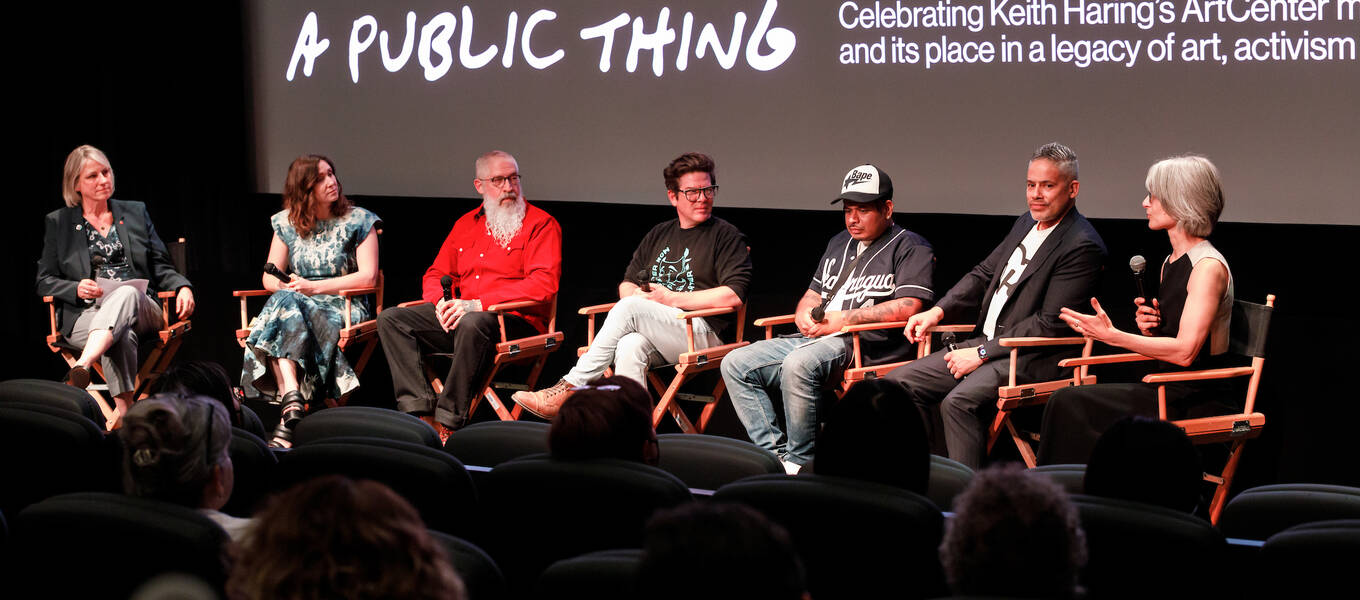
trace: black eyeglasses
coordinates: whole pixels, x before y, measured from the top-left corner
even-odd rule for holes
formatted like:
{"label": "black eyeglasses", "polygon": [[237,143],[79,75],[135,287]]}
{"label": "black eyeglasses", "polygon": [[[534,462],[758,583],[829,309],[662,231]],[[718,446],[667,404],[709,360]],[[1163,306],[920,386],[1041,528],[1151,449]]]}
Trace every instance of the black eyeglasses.
{"label": "black eyeglasses", "polygon": [[483,179],[480,180],[488,182],[497,187],[505,187],[508,182],[511,186],[519,184],[522,178],[518,173],[517,173],[506,176],[499,176]]}
{"label": "black eyeglasses", "polygon": [[718,192],[719,186],[714,185],[708,187],[689,189],[681,189],[676,191],[677,195],[683,196],[687,200],[691,202],[698,202],[702,199],[710,200],[714,198]]}

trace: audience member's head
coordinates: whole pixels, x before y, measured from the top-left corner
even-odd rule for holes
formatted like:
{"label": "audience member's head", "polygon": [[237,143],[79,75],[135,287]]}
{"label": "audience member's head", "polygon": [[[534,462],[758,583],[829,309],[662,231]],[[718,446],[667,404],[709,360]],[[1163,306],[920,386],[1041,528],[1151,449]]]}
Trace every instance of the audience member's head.
{"label": "audience member's head", "polygon": [[833,407],[817,440],[813,471],[818,474],[845,477],[887,484],[919,493],[925,493],[929,477],[929,447],[919,410],[901,388],[882,380],[869,380],[857,384]]}
{"label": "audience member's head", "polygon": [[702,598],[744,600],[794,600],[807,597],[803,569],[786,531],[759,512],[744,505],[718,502],[694,502],[657,513],[648,523],[642,563],[639,568],[637,597],[658,600]]}
{"label": "audience member's head", "polygon": [[195,395],[161,394],[135,403],[125,416],[120,435],[123,447],[124,487],[129,495],[152,498],[193,508],[219,509],[229,500],[234,481],[234,472],[228,449],[232,435],[226,408],[213,400]]}
{"label": "audience member's head", "polygon": [[159,394],[165,392],[203,396],[217,400],[229,410],[232,426],[243,427],[240,400],[233,391],[232,382],[224,368],[215,362],[205,361],[186,361],[178,364],[168,369],[154,380],[150,388],[151,394]]}
{"label": "audience member's head", "polygon": [[1128,500],[1165,507],[1184,512],[1194,512],[1200,500],[1203,471],[1198,451],[1183,430],[1170,422],[1144,417],[1125,417],[1114,424],[1099,438],[1089,460],[1084,480],[1084,492],[1089,495]]}
{"label": "audience member's head", "polygon": [[1045,475],[1028,473],[1014,464],[991,467],[977,473],[963,493],[955,501],[956,515],[947,525],[940,555],[950,587],[956,595],[1060,598],[1073,596],[1077,591],[1077,574],[1086,561],[1085,537],[1079,525],[1078,512],[1061,488]]}
{"label": "audience member's head", "polygon": [[405,500],[383,484],[370,481],[355,481],[339,476],[325,476],[301,483],[273,498],[256,516],[256,525],[238,549],[235,565],[228,581],[228,596],[237,600],[275,598],[289,599],[312,598],[363,599],[389,598],[459,600],[465,597],[463,585],[441,546],[429,534],[417,511]]}
{"label": "audience member's head", "polygon": [[616,376],[596,380],[588,385],[575,388],[554,419],[549,432],[549,447],[553,457],[572,460],[580,459],[613,458],[637,461],[656,466],[659,456],[659,451],[651,417],[651,396],[644,387],[629,378]]}

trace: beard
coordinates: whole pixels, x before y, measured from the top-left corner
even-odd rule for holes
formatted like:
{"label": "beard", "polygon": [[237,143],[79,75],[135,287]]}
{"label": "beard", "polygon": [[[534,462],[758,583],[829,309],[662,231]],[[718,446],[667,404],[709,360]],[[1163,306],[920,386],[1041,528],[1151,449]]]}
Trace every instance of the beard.
{"label": "beard", "polygon": [[520,230],[527,207],[526,203],[522,197],[516,196],[512,204],[504,204],[500,201],[484,201],[483,205],[486,215],[486,229],[500,247],[506,247]]}

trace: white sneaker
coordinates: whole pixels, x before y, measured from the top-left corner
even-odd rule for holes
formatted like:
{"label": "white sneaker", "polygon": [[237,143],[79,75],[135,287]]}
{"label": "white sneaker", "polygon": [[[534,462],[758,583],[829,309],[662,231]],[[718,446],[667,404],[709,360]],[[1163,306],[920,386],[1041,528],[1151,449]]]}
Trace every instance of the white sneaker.
{"label": "white sneaker", "polygon": [[802,469],[802,465],[784,460],[786,461],[781,461],[788,475],[796,475]]}

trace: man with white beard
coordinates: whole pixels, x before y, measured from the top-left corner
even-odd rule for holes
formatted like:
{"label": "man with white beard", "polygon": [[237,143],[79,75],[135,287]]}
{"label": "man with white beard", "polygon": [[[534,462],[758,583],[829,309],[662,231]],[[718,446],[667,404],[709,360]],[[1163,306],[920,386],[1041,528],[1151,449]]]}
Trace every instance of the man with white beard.
{"label": "man with white beard", "polygon": [[[514,301],[544,301],[557,294],[561,267],[561,229],[556,219],[524,200],[517,161],[508,153],[493,150],[476,159],[474,187],[483,199],[481,206],[459,218],[422,279],[422,297],[427,303],[403,308],[388,308],[378,316],[378,331],[391,372],[398,409],[416,415],[435,427],[443,440],[467,422],[472,398],[481,391],[474,388],[492,363],[496,343],[500,342],[497,314],[480,310],[485,306]],[[551,316],[548,305],[505,314],[505,326],[509,337],[524,337],[544,333]],[[451,352],[453,361],[438,398],[423,376],[422,354]],[[449,276],[456,297],[445,301],[442,280]]]}

